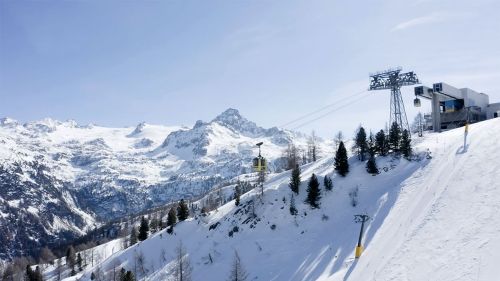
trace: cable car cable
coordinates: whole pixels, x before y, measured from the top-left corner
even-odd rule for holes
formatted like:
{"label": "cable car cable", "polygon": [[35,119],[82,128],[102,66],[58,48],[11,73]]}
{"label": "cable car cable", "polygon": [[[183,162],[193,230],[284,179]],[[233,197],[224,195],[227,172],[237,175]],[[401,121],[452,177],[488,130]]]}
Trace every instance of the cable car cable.
{"label": "cable car cable", "polygon": [[308,113],[301,116],[295,119],[281,125],[278,127],[285,127],[289,125],[297,122],[303,119],[320,112],[325,110],[329,108],[330,107],[337,105],[345,100],[347,100],[351,98],[362,94],[366,92],[367,92],[367,90],[363,90],[352,95],[339,99],[334,102],[320,108]]}
{"label": "cable car cable", "polygon": [[[368,95],[364,95],[360,97],[345,104],[327,112],[311,120],[305,122],[293,128],[293,130],[295,130],[309,124],[327,116],[333,113],[350,105],[366,97]],[[365,94],[369,94],[368,92]]]}

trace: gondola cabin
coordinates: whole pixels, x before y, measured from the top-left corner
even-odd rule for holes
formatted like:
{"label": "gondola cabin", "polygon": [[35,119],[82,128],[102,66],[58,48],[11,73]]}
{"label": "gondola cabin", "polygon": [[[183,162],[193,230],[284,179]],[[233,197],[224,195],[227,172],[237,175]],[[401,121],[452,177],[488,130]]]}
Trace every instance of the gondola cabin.
{"label": "gondola cabin", "polygon": [[257,157],[256,156],[253,160],[253,169],[255,172],[259,172],[266,171],[266,167],[267,167],[266,163],[266,159],[261,156]]}
{"label": "gondola cabin", "polygon": [[267,169],[267,163],[265,158],[261,156],[261,152],[260,147],[263,143],[264,142],[260,142],[256,144],[259,148],[259,155],[253,159],[253,168],[254,172],[265,172]]}

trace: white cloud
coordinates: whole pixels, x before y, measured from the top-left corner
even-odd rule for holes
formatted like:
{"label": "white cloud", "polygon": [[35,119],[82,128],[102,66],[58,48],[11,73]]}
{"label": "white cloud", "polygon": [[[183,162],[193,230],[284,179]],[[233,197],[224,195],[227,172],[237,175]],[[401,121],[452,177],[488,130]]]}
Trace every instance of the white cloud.
{"label": "white cloud", "polygon": [[423,25],[432,23],[441,22],[449,18],[449,16],[444,14],[438,13],[434,13],[429,15],[415,18],[404,22],[400,23],[393,28],[392,31],[404,30],[405,29],[414,27],[419,25]]}

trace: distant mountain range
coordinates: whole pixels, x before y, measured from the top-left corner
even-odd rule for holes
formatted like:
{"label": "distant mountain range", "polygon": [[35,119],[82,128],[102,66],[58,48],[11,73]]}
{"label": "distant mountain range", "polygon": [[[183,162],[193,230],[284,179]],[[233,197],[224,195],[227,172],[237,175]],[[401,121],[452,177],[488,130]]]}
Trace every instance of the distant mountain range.
{"label": "distant mountain range", "polygon": [[[81,126],[72,120],[64,122],[48,119],[22,124],[6,117],[0,120],[0,259],[7,259],[16,256],[36,253],[42,245],[76,237],[104,222],[182,198],[190,198],[204,193],[216,185],[243,173],[251,172],[250,162],[257,152],[255,143],[263,140],[262,152],[270,161],[270,171],[279,169],[283,162],[283,152],[292,141],[300,147],[307,144],[307,135],[275,128],[265,129],[242,117],[236,109],[228,109],[209,122],[197,121],[192,128],[177,126],[170,127],[141,123],[134,128],[109,128],[92,125]],[[326,143],[320,141],[319,146],[327,147]]]}

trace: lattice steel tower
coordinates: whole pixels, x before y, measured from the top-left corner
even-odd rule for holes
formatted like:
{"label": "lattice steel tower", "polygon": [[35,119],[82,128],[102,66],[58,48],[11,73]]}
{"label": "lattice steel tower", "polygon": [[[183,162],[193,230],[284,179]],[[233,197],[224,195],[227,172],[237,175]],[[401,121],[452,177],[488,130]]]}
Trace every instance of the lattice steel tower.
{"label": "lattice steel tower", "polygon": [[403,86],[415,85],[420,83],[415,73],[413,72],[401,73],[402,69],[403,68],[399,67],[394,69],[390,69],[385,71],[370,74],[370,86],[369,90],[384,90],[391,89],[390,110],[390,119],[389,128],[395,121],[403,131],[405,128],[409,133],[410,130],[400,89]]}

